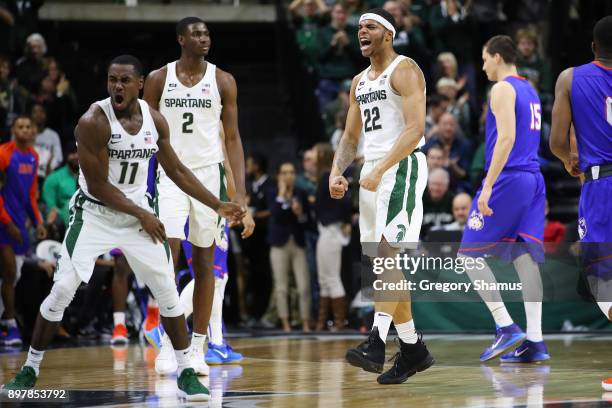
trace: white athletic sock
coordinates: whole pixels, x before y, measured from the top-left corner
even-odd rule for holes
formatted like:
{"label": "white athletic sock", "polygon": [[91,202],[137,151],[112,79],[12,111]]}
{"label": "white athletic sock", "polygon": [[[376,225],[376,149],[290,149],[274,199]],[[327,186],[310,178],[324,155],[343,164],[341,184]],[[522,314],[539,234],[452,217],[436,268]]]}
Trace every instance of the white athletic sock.
{"label": "white athletic sock", "polygon": [[114,326],[121,324],[125,326],[125,312],[114,312],[113,315]]}
{"label": "white athletic sock", "polygon": [[203,352],[204,346],[205,341],[206,343],[206,336],[207,335],[194,332],[193,332],[191,341],[191,345],[195,351],[199,352]]}
{"label": "white athletic sock", "polygon": [[183,308],[185,319],[187,319],[193,312],[193,300],[195,281],[193,278],[185,287],[181,293],[179,298],[181,304]]}
{"label": "white athletic sock", "polygon": [[490,311],[495,322],[497,326],[501,327],[505,327],[514,323],[506,308],[504,302],[484,302]]}
{"label": "white athletic sock", "polygon": [[[480,290],[479,294],[490,311],[494,319],[497,326],[504,327],[513,324],[513,321],[508,312],[502,300],[501,295],[498,290]],[[483,261],[485,267],[477,267],[475,263],[466,263],[466,272],[472,282],[477,281],[482,281],[489,283],[496,284],[497,282],[489,266]]]}
{"label": "white athletic sock", "polygon": [[10,328],[11,327],[17,327],[16,319],[14,318],[10,319],[6,319],[2,320],[2,324]]}
{"label": "white athletic sock", "polygon": [[26,362],[25,361],[24,366],[29,366],[33,368],[35,372],[38,378],[40,365],[43,359],[44,353],[44,351],[40,351],[36,350],[31,347],[30,346]]}
{"label": "white athletic sock", "polygon": [[181,350],[175,350],[175,354],[178,366],[177,372],[177,376],[180,376],[183,370],[191,367],[190,359],[191,349],[189,346],[187,349]]}
{"label": "white athletic sock", "polygon": [[372,328],[377,327],[379,332],[379,336],[385,343],[392,320],[392,316],[386,313],[382,312],[376,312],[374,316],[374,320]]}
{"label": "white athletic sock", "polygon": [[526,339],[535,342],[543,341],[542,330],[542,308],[543,286],[538,265],[533,259],[530,254],[524,254],[515,259],[513,263],[523,286],[523,295],[526,318]]}
{"label": "white athletic sock", "polygon": [[227,282],[227,277],[222,279],[215,277],[215,285],[214,296],[209,324],[209,334],[210,342],[216,345],[220,345],[223,344],[223,329],[222,316],[223,302],[226,280]]}
{"label": "white athletic sock", "polygon": [[399,337],[404,343],[411,344],[416,344],[418,339],[418,335],[416,332],[414,323],[413,319],[409,321],[404,323],[398,324],[394,324],[396,329]]}

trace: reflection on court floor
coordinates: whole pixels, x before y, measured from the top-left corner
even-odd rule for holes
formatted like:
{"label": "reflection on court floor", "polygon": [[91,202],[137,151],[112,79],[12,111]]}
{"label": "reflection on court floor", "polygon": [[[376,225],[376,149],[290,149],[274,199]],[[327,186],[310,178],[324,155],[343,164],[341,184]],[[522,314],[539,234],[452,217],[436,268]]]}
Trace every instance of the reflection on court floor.
{"label": "reflection on court floor", "polygon": [[[555,406],[612,407],[612,395],[602,394],[600,383],[603,378],[612,375],[612,336],[583,335],[547,336],[547,343],[552,357],[548,364],[532,365],[503,365],[498,362],[482,365],[478,362],[478,353],[490,340],[489,336],[449,335],[426,336],[428,347],[436,358],[436,365],[426,372],[417,374],[402,385],[384,386],[376,384],[376,376],[345,364],[344,353],[347,348],[359,342],[361,337],[355,335],[337,336],[300,336],[233,339],[232,345],[246,357],[241,365],[211,367],[210,377],[202,378],[211,391],[210,407],[389,407],[402,406],[425,407],[532,407]],[[11,399],[2,394],[0,405],[33,407],[150,406],[168,407],[196,405],[183,403],[176,398],[176,377],[159,377],[154,370],[155,351],[148,347],[135,344],[122,348],[100,346],[54,349],[45,354],[37,389],[65,389],[66,399]],[[24,360],[25,352],[3,349],[0,355],[0,378],[3,382],[13,375]],[[392,342],[388,342],[387,354],[390,358],[398,347]]]}

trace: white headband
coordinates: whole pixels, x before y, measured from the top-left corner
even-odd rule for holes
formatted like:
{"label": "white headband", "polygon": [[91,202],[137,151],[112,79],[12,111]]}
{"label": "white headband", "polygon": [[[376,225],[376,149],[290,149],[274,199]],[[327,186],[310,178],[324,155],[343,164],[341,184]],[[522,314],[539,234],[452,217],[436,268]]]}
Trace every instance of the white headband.
{"label": "white headband", "polygon": [[359,23],[360,23],[364,20],[373,20],[379,23],[385,27],[387,29],[393,33],[394,38],[396,34],[396,30],[394,26],[388,20],[381,16],[377,14],[373,13],[366,13],[360,16]]}

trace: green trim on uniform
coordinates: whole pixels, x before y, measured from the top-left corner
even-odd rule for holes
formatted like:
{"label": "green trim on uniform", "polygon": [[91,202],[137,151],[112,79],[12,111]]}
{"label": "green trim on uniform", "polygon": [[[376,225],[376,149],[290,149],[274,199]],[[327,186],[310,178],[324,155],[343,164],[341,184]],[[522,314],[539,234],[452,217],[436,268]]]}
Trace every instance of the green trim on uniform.
{"label": "green trim on uniform", "polygon": [[72,257],[73,252],[75,247],[83,225],[83,211],[82,204],[86,201],[86,197],[80,192],[79,192],[76,198],[73,206],[71,207],[70,212],[71,222],[68,231],[66,235],[66,245],[69,256]]}
{"label": "green trim on uniform", "polygon": [[406,209],[408,216],[408,223],[411,224],[411,219],[416,203],[416,184],[418,177],[419,167],[418,160],[413,152],[410,156],[411,160],[411,168],[409,184],[409,188],[406,201]]}
{"label": "green trim on uniform", "polygon": [[[220,185],[219,196],[219,200],[223,201],[227,201],[228,197],[227,196],[227,191],[225,183],[225,171],[224,167],[222,163],[218,163],[219,171],[219,181]],[[222,224],[222,218],[223,217],[219,216],[218,217],[217,227],[221,226]]]}
{"label": "green trim on uniform", "polygon": [[405,158],[398,163],[398,168],[396,172],[395,183],[389,198],[387,213],[386,226],[399,214],[403,207],[404,201],[404,196],[406,184],[407,167],[408,160]]}

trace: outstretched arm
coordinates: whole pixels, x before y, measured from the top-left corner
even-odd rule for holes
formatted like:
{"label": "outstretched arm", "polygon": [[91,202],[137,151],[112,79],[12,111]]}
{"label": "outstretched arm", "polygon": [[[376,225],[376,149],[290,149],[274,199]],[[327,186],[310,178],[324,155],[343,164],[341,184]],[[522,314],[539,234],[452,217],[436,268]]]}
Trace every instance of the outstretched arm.
{"label": "outstretched arm", "polygon": [[370,174],[363,178],[361,182],[362,187],[375,192],[382,177],[386,171],[413,152],[424,134],[426,113],[425,82],[424,77],[420,69],[414,61],[408,60],[399,64],[391,76],[391,86],[401,96],[404,121],[404,128],[391,149],[380,161]]}
{"label": "outstretched arm", "polygon": [[496,121],[498,135],[494,148],[491,163],[484,181],[478,203],[479,210],[484,215],[492,215],[493,211],[489,208],[488,203],[492,190],[492,188],[504,167],[515,142],[516,134],[516,118],[515,109],[516,93],[512,85],[504,81],[500,81],[494,85],[491,91],[491,100],[490,105]]}
{"label": "outstretched arm", "polygon": [[240,220],[244,214],[245,210],[240,206],[236,204],[222,202],[213,194],[202,185],[193,174],[178,158],[170,144],[169,137],[169,130],[168,125],[164,117],[158,111],[150,110],[157,129],[159,137],[157,142],[158,146],[157,159],[169,178],[184,192],[211,208],[221,216],[235,220]]}

